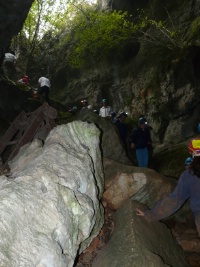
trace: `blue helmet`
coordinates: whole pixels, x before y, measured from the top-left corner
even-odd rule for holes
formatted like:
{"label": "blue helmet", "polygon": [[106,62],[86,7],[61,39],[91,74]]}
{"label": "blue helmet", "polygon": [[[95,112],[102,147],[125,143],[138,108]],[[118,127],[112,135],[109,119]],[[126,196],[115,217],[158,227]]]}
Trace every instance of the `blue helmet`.
{"label": "blue helmet", "polygon": [[104,99],[103,98],[102,103],[106,103],[107,101],[108,100]]}
{"label": "blue helmet", "polygon": [[188,157],[187,159],[186,157],[185,164],[186,165],[187,165],[191,164],[193,160],[192,157]]}

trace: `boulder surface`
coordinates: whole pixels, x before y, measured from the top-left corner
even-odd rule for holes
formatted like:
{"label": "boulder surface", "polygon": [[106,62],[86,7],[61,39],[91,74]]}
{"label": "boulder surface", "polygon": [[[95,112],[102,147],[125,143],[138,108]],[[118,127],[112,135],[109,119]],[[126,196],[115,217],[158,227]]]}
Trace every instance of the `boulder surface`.
{"label": "boulder surface", "polygon": [[99,145],[99,137],[100,133],[95,125],[77,121],[66,125],[62,125],[55,128],[51,131],[46,140],[44,145],[37,139],[33,142],[23,147],[15,158],[9,163],[12,175],[8,178],[4,176],[0,176],[0,207],[1,211],[0,230],[0,258],[1,266],[42,267],[72,267],[77,254],[85,249],[99,232],[103,223],[103,210],[99,200],[102,196],[104,176],[103,175],[101,156]]}

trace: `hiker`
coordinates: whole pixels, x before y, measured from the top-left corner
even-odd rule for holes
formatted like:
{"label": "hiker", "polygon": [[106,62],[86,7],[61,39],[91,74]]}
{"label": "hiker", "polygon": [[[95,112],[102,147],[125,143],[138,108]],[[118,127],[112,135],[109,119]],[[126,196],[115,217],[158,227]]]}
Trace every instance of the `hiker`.
{"label": "hiker", "polygon": [[30,79],[27,75],[23,77],[19,80],[18,81],[18,82],[23,83],[23,84],[28,86],[30,81]]}
{"label": "hiker", "polygon": [[125,121],[127,117],[127,113],[125,112],[121,112],[117,118],[115,122],[115,124],[117,127],[119,131],[120,138],[123,144],[125,149],[127,150],[127,144],[128,130],[126,124],[125,126]]}
{"label": "hiker", "polygon": [[136,157],[138,162],[138,166],[141,167],[148,167],[149,157],[149,150],[152,149],[152,142],[149,129],[147,127],[147,122],[145,118],[143,117],[141,117],[138,121],[138,126],[134,129],[133,130],[130,137],[131,149],[135,149],[136,153]]}
{"label": "hiker", "polygon": [[12,51],[8,53],[5,53],[4,59],[3,62],[3,66],[2,64],[3,68],[4,74],[7,78],[12,79],[14,79],[15,73],[16,69],[15,71],[16,60],[15,53]]}
{"label": "hiker", "polygon": [[82,109],[88,108],[86,109],[92,109],[92,105],[88,105],[88,101],[86,100],[81,100],[82,106],[83,106]]}
{"label": "hiker", "polygon": [[107,100],[105,99],[102,100],[102,105],[103,105],[100,109],[99,116],[101,117],[105,117],[103,118],[107,117],[110,117],[111,111],[111,107],[109,106],[107,106]]}
{"label": "hiker", "polygon": [[150,222],[157,221],[166,218],[176,212],[183,204],[190,197],[190,206],[195,218],[195,222],[197,227],[198,234],[200,235],[200,193],[199,195],[200,189],[200,139],[195,139],[190,142],[189,147],[189,151],[192,155],[193,160],[189,168],[184,171],[179,178],[178,183],[174,191],[166,197],[159,202],[155,207],[150,210],[145,211],[141,209],[136,209],[136,214],[139,216],[144,216],[147,221]]}
{"label": "hiker", "polygon": [[45,99],[48,104],[49,102],[49,92],[51,85],[50,80],[48,78],[44,77],[40,77],[38,81],[39,90],[38,94],[39,92],[39,96],[43,96],[41,95],[45,94]]}

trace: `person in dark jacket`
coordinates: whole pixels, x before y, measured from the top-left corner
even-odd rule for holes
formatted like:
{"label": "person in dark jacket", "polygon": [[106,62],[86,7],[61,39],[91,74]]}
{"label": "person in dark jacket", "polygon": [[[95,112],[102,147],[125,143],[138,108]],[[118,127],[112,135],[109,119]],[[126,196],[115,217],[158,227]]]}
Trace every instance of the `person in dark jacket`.
{"label": "person in dark jacket", "polygon": [[149,129],[147,127],[147,123],[146,119],[142,117],[142,118],[139,119],[138,123],[138,127],[135,128],[132,133],[130,137],[131,149],[135,149],[138,163],[139,168],[140,167],[148,167],[149,155],[148,149],[151,147],[152,147],[152,142]]}
{"label": "person in dark jacket", "polygon": [[190,167],[183,172],[180,177],[177,185],[174,191],[155,205],[151,210],[147,210],[145,211],[140,209],[136,209],[136,214],[139,216],[144,216],[147,221],[150,222],[157,221],[165,218],[176,212],[183,204],[190,197],[190,203],[191,209],[194,215],[198,233],[200,234],[200,193],[199,195],[200,189],[200,140],[191,140],[192,145],[188,148],[190,149],[192,146],[192,151],[191,149],[193,159],[191,163],[190,162]]}

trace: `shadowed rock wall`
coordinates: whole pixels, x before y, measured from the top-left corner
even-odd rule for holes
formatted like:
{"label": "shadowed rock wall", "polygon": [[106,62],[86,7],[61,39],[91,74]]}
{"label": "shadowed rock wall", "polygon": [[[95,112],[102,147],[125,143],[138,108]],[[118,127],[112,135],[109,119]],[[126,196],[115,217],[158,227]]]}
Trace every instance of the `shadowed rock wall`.
{"label": "shadowed rock wall", "polygon": [[1,59],[9,46],[9,43],[12,37],[18,33],[21,29],[24,22],[31,6],[33,2],[33,0],[1,0],[0,5],[0,57]]}

